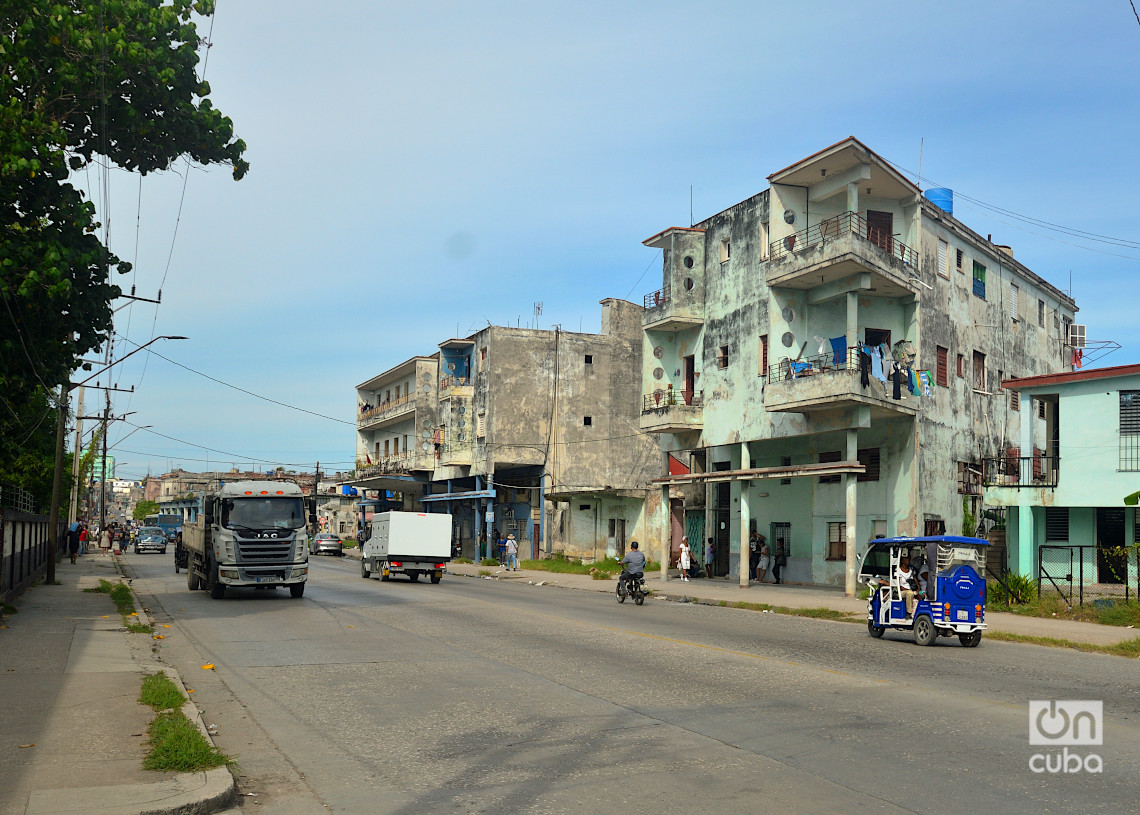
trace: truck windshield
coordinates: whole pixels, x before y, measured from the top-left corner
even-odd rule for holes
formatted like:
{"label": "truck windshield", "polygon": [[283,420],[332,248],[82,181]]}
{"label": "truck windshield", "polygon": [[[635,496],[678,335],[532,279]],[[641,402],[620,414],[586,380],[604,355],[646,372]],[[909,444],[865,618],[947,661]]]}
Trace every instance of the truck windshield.
{"label": "truck windshield", "polygon": [[242,527],[254,529],[283,528],[298,528],[304,526],[305,520],[303,502],[300,497],[286,498],[277,497],[269,498],[245,498],[225,499],[222,503],[222,525],[226,527]]}

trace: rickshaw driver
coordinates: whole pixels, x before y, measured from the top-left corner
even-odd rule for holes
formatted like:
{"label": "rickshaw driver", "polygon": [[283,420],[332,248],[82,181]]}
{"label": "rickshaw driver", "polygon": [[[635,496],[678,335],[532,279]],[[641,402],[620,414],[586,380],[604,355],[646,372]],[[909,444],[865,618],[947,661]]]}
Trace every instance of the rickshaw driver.
{"label": "rickshaw driver", "polygon": [[905,553],[900,558],[897,575],[900,597],[906,602],[907,618],[913,618],[917,602],[917,595],[915,589],[915,579],[910,567],[909,554]]}

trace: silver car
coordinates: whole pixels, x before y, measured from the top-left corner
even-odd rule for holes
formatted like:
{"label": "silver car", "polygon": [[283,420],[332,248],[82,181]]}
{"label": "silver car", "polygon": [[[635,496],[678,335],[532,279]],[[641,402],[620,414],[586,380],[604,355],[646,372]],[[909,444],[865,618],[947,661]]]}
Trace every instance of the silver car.
{"label": "silver car", "polygon": [[167,539],[165,533],[161,528],[155,527],[144,527],[139,529],[134,542],[134,549],[136,554],[145,551],[156,551],[165,554],[167,549]]}
{"label": "silver car", "polygon": [[310,544],[310,550],[313,555],[324,554],[332,554],[338,556],[343,556],[343,545],[341,540],[336,534],[330,533],[319,533],[312,540]]}

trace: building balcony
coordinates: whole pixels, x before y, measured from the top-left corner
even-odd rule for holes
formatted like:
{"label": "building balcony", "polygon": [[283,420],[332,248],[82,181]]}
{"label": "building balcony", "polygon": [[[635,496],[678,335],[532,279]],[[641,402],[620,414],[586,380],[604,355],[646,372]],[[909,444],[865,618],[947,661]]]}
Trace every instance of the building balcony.
{"label": "building balcony", "polygon": [[641,429],[648,432],[663,433],[674,433],[703,430],[703,391],[693,391],[666,389],[658,389],[644,396],[640,422]]}
{"label": "building balcony", "polygon": [[455,466],[472,465],[473,447],[472,443],[468,441],[462,442],[446,442],[441,445],[439,455],[439,463],[446,466]]}
{"label": "building balcony", "polygon": [[474,387],[473,378],[468,376],[464,377],[450,375],[441,377],[439,385],[439,399],[441,400],[459,397],[464,398],[472,398],[474,395]]}
{"label": "building balcony", "polygon": [[764,393],[764,408],[772,412],[790,412],[806,414],[842,410],[863,406],[871,407],[872,417],[912,416],[917,414],[919,399],[903,387],[900,400],[893,399],[893,386],[869,375],[866,388],[861,383],[859,352],[858,348],[849,348],[845,355],[830,354],[796,360],[785,360],[769,368]]}
{"label": "building balcony", "polygon": [[703,324],[703,304],[692,301],[696,298],[689,296],[682,298],[674,297],[671,286],[666,286],[643,296],[644,311],[642,317],[643,329],[672,332],[683,330]]}
{"label": "building balcony", "polygon": [[983,482],[985,487],[1036,488],[1057,488],[1059,481],[1059,456],[1034,455],[1029,457],[1011,456],[983,459]]}
{"label": "building balcony", "polygon": [[390,400],[372,408],[359,412],[357,423],[358,429],[364,429],[381,427],[405,416],[414,411],[416,403],[416,394],[406,394],[398,398]]}
{"label": "building balcony", "polygon": [[406,452],[383,457],[369,465],[357,469],[357,477],[361,479],[385,475],[405,475],[415,471],[430,471],[434,469],[436,459],[430,454],[410,453]]}
{"label": "building balcony", "polygon": [[810,289],[841,281],[855,274],[871,273],[869,290],[882,297],[898,297],[917,292],[913,281],[918,273],[918,253],[892,236],[881,232],[856,213],[849,211],[771,243],[766,278],[767,284],[772,287]]}

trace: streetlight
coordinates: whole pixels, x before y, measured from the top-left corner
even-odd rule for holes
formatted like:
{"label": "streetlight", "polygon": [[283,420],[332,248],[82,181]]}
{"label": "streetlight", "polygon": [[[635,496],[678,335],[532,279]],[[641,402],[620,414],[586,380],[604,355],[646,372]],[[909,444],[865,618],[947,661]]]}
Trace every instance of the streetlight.
{"label": "streetlight", "polygon": [[[70,392],[159,340],[182,340],[188,337],[173,335],[161,335],[153,338],[149,341],[81,381],[61,384],[59,398],[59,411],[52,497],[49,518],[51,533],[51,551],[47,561],[45,579],[48,585],[54,584],[56,559],[59,551],[59,529],[58,518],[62,484],[62,472],[64,445],[64,438],[68,397]],[[104,471],[107,466],[104,459]]]}

